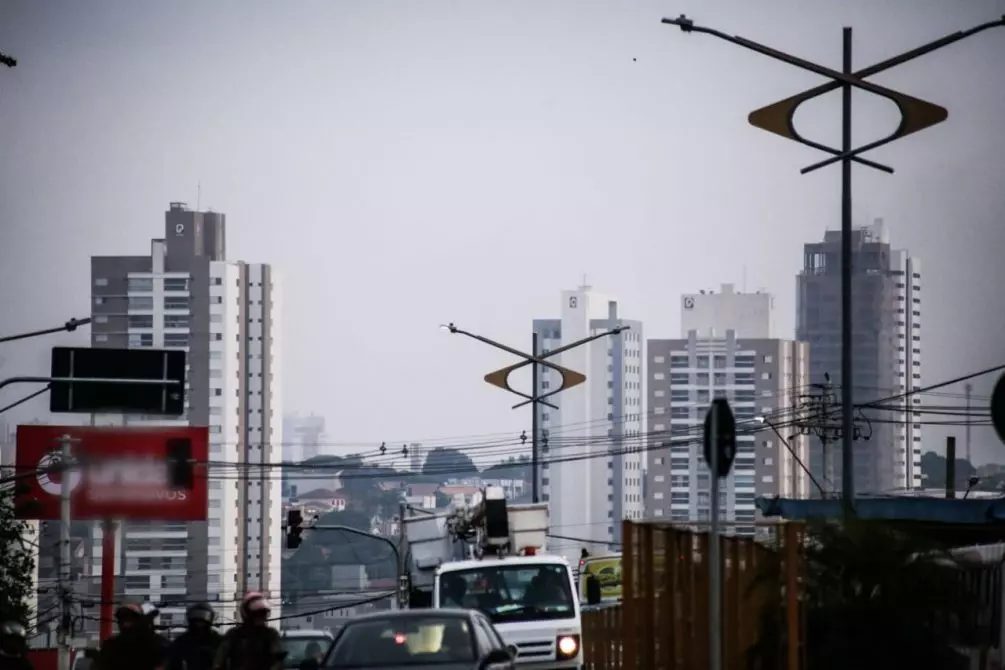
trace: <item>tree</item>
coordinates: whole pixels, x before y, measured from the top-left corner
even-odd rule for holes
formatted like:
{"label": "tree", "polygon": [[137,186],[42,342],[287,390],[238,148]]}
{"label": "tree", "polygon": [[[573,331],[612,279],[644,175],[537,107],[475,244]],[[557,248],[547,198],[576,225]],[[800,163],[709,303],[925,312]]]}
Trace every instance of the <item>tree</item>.
{"label": "tree", "polygon": [[478,469],[467,455],[458,450],[444,447],[438,447],[430,451],[425,460],[422,470],[423,474],[445,478],[452,476],[474,475],[478,473]]}
{"label": "tree", "polygon": [[[955,622],[964,618],[970,606],[960,590],[960,568],[935,542],[925,535],[892,528],[889,522],[855,520],[844,524],[820,523],[809,526],[803,550],[805,571],[803,579],[806,667],[816,670],[908,668],[941,670],[959,667],[959,656],[952,647],[958,631]],[[761,591],[772,593],[763,610],[759,644],[749,652],[748,667],[762,670],[784,666],[781,655],[786,637],[786,600],[775,585]],[[784,584],[780,558],[769,563],[758,579],[761,586]]]}
{"label": "tree", "polygon": [[28,522],[16,518],[11,491],[0,491],[0,621],[15,620],[30,628],[32,612],[28,604],[34,585],[33,575],[35,568],[34,553],[31,546],[30,527]]}

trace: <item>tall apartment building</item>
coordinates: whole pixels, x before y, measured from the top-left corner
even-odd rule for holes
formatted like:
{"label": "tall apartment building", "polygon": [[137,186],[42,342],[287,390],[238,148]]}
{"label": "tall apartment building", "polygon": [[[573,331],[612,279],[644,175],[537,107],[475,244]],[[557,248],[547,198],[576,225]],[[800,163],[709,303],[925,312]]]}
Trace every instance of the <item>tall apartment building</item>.
{"label": "tall apartment building", "polygon": [[[200,599],[219,602],[231,618],[235,601],[248,589],[271,593],[278,605],[280,588],[281,526],[280,480],[275,469],[260,464],[280,461],[281,352],[279,287],[271,266],[225,260],[225,216],[219,213],[190,211],[183,203],[172,203],[166,215],[164,238],[153,240],[148,256],[92,256],[92,346],[178,348],[188,351],[186,414],[179,422],[210,427],[210,448],[208,521],[189,523],[129,523],[120,528],[117,585],[121,596],[164,603]],[[95,421],[145,425],[170,425],[173,421],[150,417],[97,417]],[[183,622],[184,605],[163,608],[164,624]],[[100,533],[96,533],[92,555],[100,567]]]}
{"label": "tall apartment building", "polygon": [[[294,412],[283,417],[282,440],[282,460],[288,464],[300,463],[321,455],[321,446],[325,438],[325,421],[324,417],[311,414],[303,417]],[[282,480],[284,498],[289,499],[312,490],[329,486],[333,475],[332,471],[311,470],[298,468],[292,465],[283,466]]]}
{"label": "tall apartment building", "polygon": [[[642,436],[645,400],[642,390],[644,371],[642,322],[623,319],[618,310],[618,302],[584,285],[575,290],[562,291],[560,319],[535,319],[533,325],[541,350],[548,351],[617,326],[629,326],[630,330],[598,340],[548,359],[560,365],[586,375],[586,382],[548,399],[560,409],[538,406],[541,438],[547,441],[542,450],[543,466],[539,472],[542,500],[549,502],[550,522],[554,533],[589,541],[557,540],[552,550],[578,561],[582,546],[595,551],[620,541],[620,527],[622,518],[640,519],[644,510]],[[562,378],[553,371],[541,367],[538,393],[545,393],[558,387]]]}
{"label": "tall apartment building", "polygon": [[[853,230],[853,397],[856,405],[912,391],[921,387],[921,264],[906,251],[892,249],[882,219],[873,224]],[[841,383],[841,302],[840,259],[841,237],[838,231],[826,231],[823,241],[804,245],[804,266],[797,278],[797,339],[809,343],[811,362],[811,382],[820,384],[829,373],[839,400]],[[921,425],[910,419],[920,420],[921,398],[915,395],[895,400],[902,412],[866,411],[866,415],[881,420],[872,422],[870,441],[859,440],[854,449],[856,491],[862,493],[888,493],[921,487]],[[810,468],[817,476],[824,473],[822,446],[815,439],[811,445]],[[834,481],[841,482],[842,468],[839,448],[829,458]]]}
{"label": "tall apartment building", "polygon": [[771,338],[771,296],[763,293],[747,294],[736,292],[731,285],[723,285],[721,291],[684,295],[681,300],[682,337],[678,339],[651,339],[647,341],[648,451],[646,517],[681,523],[710,521],[710,473],[703,457],[702,436],[704,419],[712,398],[728,398],[738,425],[737,451],[732,472],[720,485],[720,506],[724,519],[734,522],[738,534],[753,534],[757,514],[753,500],[759,496],[808,497],[808,479],[792,454],[806,462],[807,440],[785,426],[796,414],[809,371],[808,348],[804,343]]}

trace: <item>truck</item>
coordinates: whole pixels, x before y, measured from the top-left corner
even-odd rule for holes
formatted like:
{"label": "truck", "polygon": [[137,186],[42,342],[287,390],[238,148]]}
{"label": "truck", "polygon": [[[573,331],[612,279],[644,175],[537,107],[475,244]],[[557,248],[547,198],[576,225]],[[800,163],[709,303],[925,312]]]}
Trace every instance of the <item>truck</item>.
{"label": "truck", "polygon": [[583,668],[581,609],[572,568],[564,557],[547,554],[548,514],[547,504],[508,504],[502,488],[486,487],[478,504],[471,506],[456,506],[444,511],[415,510],[403,516],[402,529],[406,545],[403,589],[408,607],[459,608],[479,610],[489,618],[510,650],[515,664],[523,670],[570,670]]}

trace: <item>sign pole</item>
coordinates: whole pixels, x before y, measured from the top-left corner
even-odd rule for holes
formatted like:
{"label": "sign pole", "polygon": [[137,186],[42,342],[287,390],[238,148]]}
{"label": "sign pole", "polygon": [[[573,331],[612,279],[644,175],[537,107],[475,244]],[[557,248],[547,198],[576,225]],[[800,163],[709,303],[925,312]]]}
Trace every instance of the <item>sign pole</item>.
{"label": "sign pole", "polygon": [[[712,448],[710,456],[711,492],[711,518],[709,538],[709,569],[710,573],[709,604],[709,670],[721,670],[722,631],[721,620],[721,583],[722,575],[720,553],[720,516],[719,493],[720,489],[719,470],[719,448]],[[710,440],[713,445],[719,445],[718,406],[713,402],[709,410],[710,418]]]}
{"label": "sign pole", "polygon": [[75,441],[69,434],[65,434],[59,439],[61,450],[61,462],[63,469],[60,480],[60,547],[59,588],[61,600],[60,632],[58,666],[60,670],[70,670],[71,662],[70,640],[72,636],[71,623],[71,536],[70,529],[72,521],[71,508],[71,496],[72,492],[71,481],[72,474],[70,469],[71,455],[71,445]]}
{"label": "sign pole", "polygon": [[103,523],[102,530],[102,557],[100,590],[101,594],[100,617],[100,638],[102,642],[110,638],[113,633],[115,586],[115,563],[117,543],[115,523],[107,518]]}

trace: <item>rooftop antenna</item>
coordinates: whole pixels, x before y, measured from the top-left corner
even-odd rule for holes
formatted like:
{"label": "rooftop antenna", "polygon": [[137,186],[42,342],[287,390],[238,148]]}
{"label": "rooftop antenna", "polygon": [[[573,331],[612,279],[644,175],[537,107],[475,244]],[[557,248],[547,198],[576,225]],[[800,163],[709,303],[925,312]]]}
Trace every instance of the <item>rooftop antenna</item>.
{"label": "rooftop antenna", "polygon": [[742,276],[741,289],[743,293],[747,293],[747,268],[746,264],[742,264]]}
{"label": "rooftop antenna", "polygon": [[201,179],[197,184],[197,203],[196,210],[197,212],[201,211]]}

